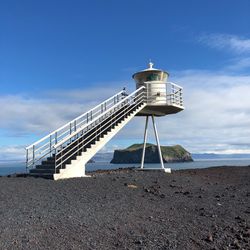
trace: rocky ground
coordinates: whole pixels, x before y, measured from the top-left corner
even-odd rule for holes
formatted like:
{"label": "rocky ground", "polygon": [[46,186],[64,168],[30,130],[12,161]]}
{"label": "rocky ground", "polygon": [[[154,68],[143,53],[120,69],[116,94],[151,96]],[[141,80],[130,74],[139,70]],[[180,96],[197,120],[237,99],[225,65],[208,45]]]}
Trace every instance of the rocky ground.
{"label": "rocky ground", "polygon": [[92,174],[93,178],[81,178],[57,181],[28,177],[0,177],[0,249],[182,249],[250,249],[250,166],[247,167],[223,167],[195,170],[189,170],[175,171],[171,174],[154,171],[119,170],[115,171],[100,171]]}

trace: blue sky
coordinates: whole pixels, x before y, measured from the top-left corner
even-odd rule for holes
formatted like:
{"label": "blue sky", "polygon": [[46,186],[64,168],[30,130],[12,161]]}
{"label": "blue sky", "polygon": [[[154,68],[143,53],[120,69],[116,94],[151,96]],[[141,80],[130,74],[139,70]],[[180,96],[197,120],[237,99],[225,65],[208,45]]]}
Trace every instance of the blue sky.
{"label": "blue sky", "polygon": [[[155,63],[155,67],[164,69],[170,72],[170,80],[184,87],[186,110],[180,114],[159,119],[158,123],[162,145],[181,144],[191,152],[250,153],[250,100],[250,20],[250,1],[246,0],[233,1],[229,0],[151,1],[145,0],[69,1],[21,1],[8,0],[0,2],[0,138],[0,159],[22,156],[24,147],[30,143],[78,115],[126,86],[131,90],[135,89],[131,77],[133,73],[146,67],[149,59]],[[114,148],[126,146],[133,142],[141,142],[143,134],[143,119],[136,118],[102,150],[110,152]]]}

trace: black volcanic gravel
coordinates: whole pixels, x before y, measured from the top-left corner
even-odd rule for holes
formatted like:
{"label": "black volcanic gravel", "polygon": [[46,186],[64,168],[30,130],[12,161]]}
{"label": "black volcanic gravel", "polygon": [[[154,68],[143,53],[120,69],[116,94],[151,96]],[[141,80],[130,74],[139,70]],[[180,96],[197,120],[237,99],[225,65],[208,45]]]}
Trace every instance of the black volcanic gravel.
{"label": "black volcanic gravel", "polygon": [[155,171],[118,170],[114,171],[101,171],[92,173],[93,178],[80,178],[56,181],[29,177],[0,177],[0,249],[121,249],[215,249],[250,249],[250,166],[246,167],[221,167],[196,170],[189,170],[175,171],[171,174]]}

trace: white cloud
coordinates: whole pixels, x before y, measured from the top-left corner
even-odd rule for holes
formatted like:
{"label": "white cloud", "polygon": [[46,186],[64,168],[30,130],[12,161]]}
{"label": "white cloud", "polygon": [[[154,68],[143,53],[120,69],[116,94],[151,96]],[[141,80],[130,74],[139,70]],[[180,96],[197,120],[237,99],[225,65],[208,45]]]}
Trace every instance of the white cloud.
{"label": "white cloud", "polygon": [[23,146],[17,145],[13,145],[9,146],[1,146],[0,149],[0,160],[3,161],[10,161],[14,160],[16,161],[20,161],[24,162],[25,160],[25,148]]}
{"label": "white cloud", "polygon": [[250,39],[244,38],[238,36],[226,34],[206,34],[199,37],[199,41],[213,48],[221,49],[226,50],[230,50],[231,52],[240,54],[243,53],[250,53]]}
{"label": "white cloud", "polygon": [[55,129],[92,108],[117,92],[117,87],[112,87],[110,86],[106,88],[94,88],[83,90],[59,91],[51,91],[46,98],[28,96],[14,95],[0,96],[0,128],[6,130],[10,134],[18,135],[38,133],[38,134],[47,133]]}

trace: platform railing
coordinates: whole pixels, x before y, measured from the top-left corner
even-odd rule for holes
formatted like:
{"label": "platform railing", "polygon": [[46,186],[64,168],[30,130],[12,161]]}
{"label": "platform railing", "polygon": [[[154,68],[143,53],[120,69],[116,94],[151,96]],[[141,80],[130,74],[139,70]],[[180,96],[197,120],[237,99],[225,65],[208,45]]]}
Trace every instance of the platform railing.
{"label": "platform railing", "polygon": [[[114,128],[121,119],[127,116],[137,107],[141,104],[146,104],[145,91],[145,87],[141,87],[123,99],[108,110],[107,110],[99,117],[97,117],[77,131],[54,146],[55,150],[55,169],[60,169],[69,160],[74,156],[80,155],[88,145],[92,142],[96,142],[97,140],[106,130]],[[87,127],[89,128],[87,131]]]}
{"label": "platform railing", "polygon": [[53,154],[54,146],[65,139],[65,138],[69,136],[80,129],[81,127],[85,126],[106,112],[113,107],[123,99],[125,98],[126,94],[124,89],[106,100],[87,112],[79,116],[46,136],[27,147],[26,148],[26,168],[34,167],[40,160]]}
{"label": "platform railing", "polygon": [[176,84],[172,82],[164,82],[166,83],[158,82],[160,83],[152,82],[145,82],[147,100],[147,104],[150,105],[167,105],[171,106],[171,105],[183,107],[183,95],[182,97],[183,92],[183,88]]}

